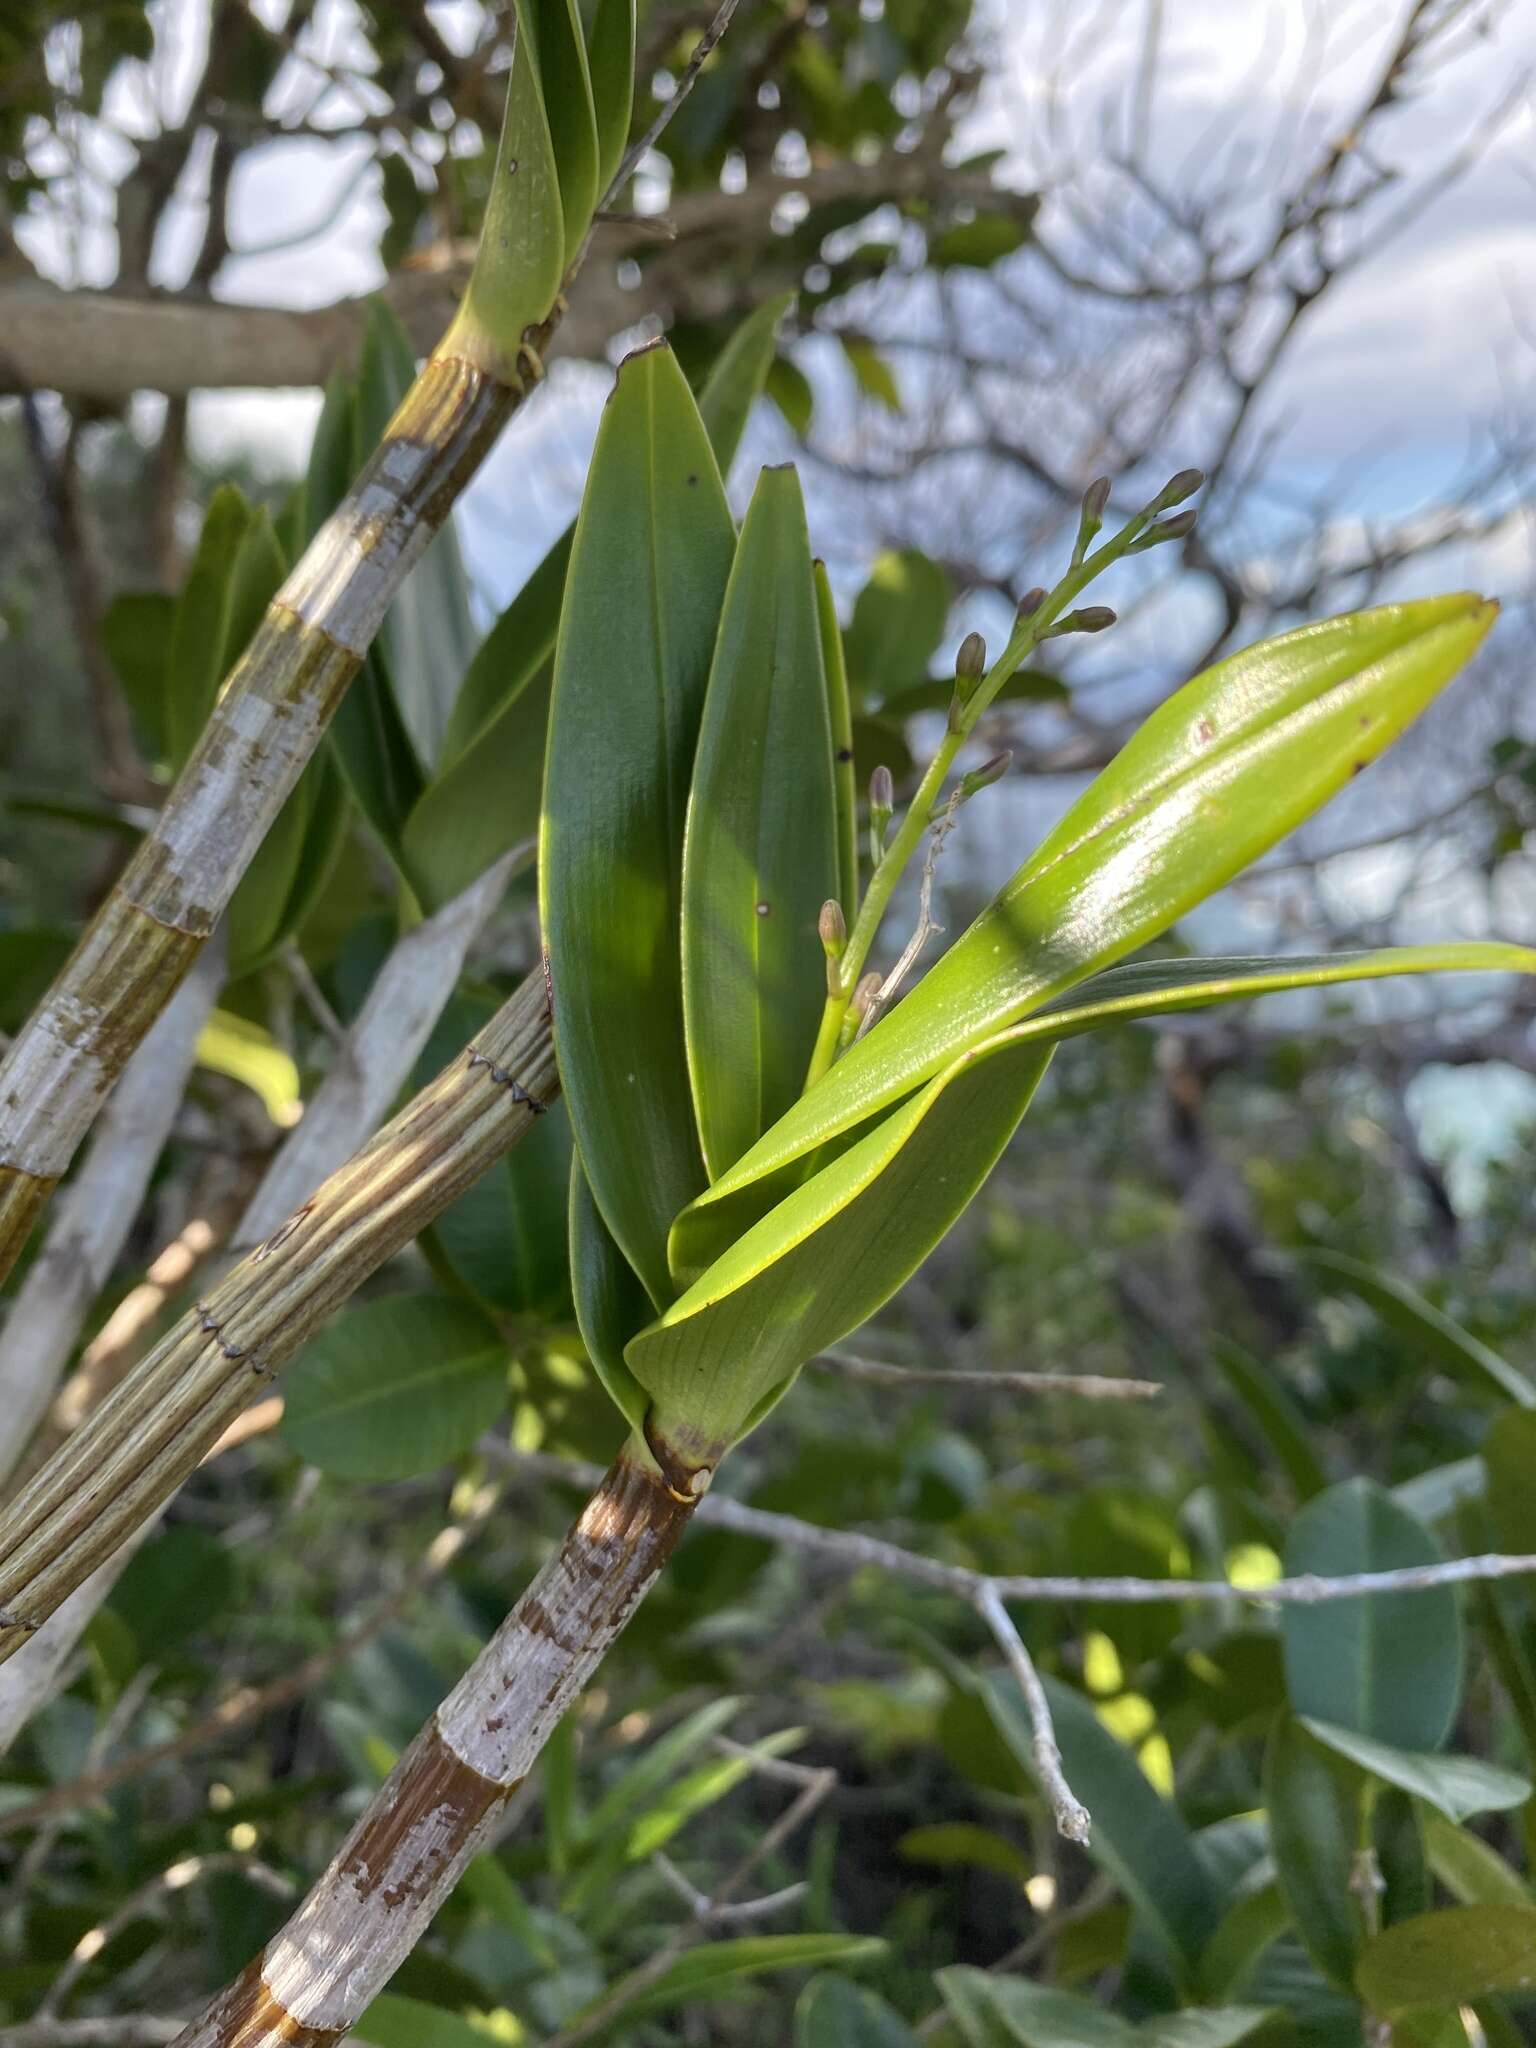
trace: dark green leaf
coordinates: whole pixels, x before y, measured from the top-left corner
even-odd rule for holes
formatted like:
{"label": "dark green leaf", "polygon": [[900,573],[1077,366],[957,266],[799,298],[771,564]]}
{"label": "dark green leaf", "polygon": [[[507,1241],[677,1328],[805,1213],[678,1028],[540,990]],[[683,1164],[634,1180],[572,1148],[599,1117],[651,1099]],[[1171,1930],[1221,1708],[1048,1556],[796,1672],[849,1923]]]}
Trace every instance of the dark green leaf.
{"label": "dark green leaf", "polygon": [[838,856],[831,742],[809,544],[798,478],[792,468],[763,471],[742,529],[722,610],[692,778],[683,857],[681,942],[684,1014],[691,1088],[706,1170],[715,1177],[740,1156],[799,1095],[826,996],[826,967],[816,925],[823,904],[838,893]]}
{"label": "dark green leaf", "polygon": [[1432,1362],[1467,1384],[1494,1387],[1526,1409],[1536,1406],[1536,1385],[1493,1350],[1447,1316],[1396,1276],[1339,1253],[1309,1250],[1298,1255],[1309,1265],[1340,1283],[1377,1312],[1391,1329],[1407,1343],[1416,1362]]}
{"label": "dark green leaf", "polygon": [[[1410,1593],[1385,1594],[1284,1608],[1281,1623],[1289,1700],[1295,1712],[1403,1750],[1432,1751],[1444,1741],[1460,1699],[1463,1647],[1456,1591],[1448,1586]],[[1441,1559],[1430,1533],[1370,1480],[1356,1478],[1315,1497],[1294,1522],[1283,1556],[1287,1575],[1341,1575],[1434,1564]]]}
{"label": "dark green leaf", "polygon": [[859,892],[859,872],[857,839],[858,807],[852,713],[841,632],[831,586],[824,563],[818,560],[814,566],[818,621],[833,754],[834,799],[836,805],[839,883],[837,895],[850,928],[855,917]]}
{"label": "dark green leaf", "polygon": [[687,1079],[680,978],[681,847],[687,792],[718,618],[736,540],[715,460],[691,394],[669,349],[656,346],[626,360],[602,422],[575,538],[556,660],[540,854],[541,912],[555,995],[555,1026],[564,1086],[587,1177],[607,1226],[659,1305],[671,1296],[665,1248],[667,1223],[702,1185],[703,1172]]}
{"label": "dark green leaf", "polygon": [[569,1259],[578,1324],[592,1364],[612,1401],[636,1429],[643,1428],[651,1402],[625,1363],[624,1348],[632,1336],[651,1318],[651,1303],[642,1282],[617,1246],[593,1198],[578,1154],[572,1153],[569,1206]]}
{"label": "dark green leaf", "polygon": [[1532,1787],[1528,1779],[1477,1759],[1407,1751],[1309,1716],[1303,1724],[1317,1740],[1380,1780],[1425,1801],[1455,1823],[1482,1812],[1507,1810],[1520,1805],[1531,1796]]}
{"label": "dark green leaf", "polygon": [[599,195],[599,143],[586,47],[575,0],[519,0],[525,21],[533,27],[542,90],[558,174],[564,230],[564,261],[569,267],[587,233]]}
{"label": "dark green leaf", "polygon": [[831,1964],[879,1960],[887,1953],[884,1941],[855,1935],[809,1933],[739,1937],[707,1943],[678,1957],[661,1977],[642,1990],[623,2009],[630,2017],[667,2010],[694,1999],[705,1999],[735,1982],[770,1970],[820,1967]]}
{"label": "dark green leaf", "polygon": [[470,1304],[425,1294],[391,1296],[345,1311],[310,1342],[287,1377],[283,1432],[300,1456],[336,1477],[371,1480],[401,1478],[433,1470],[468,1450],[506,1407],[506,1353],[494,1325]]}
{"label": "dark green leaf", "polygon": [[1364,1930],[1351,1881],[1359,1838],[1361,1788],[1357,1780],[1287,1713],[1277,1723],[1266,1750],[1263,1787],[1272,1850],[1280,1884],[1311,1959],[1331,1982],[1348,1990]]}
{"label": "dark green leaf", "polygon": [[1010,213],[981,212],[969,221],[955,224],[930,238],[928,252],[930,263],[936,268],[968,267],[985,268],[1013,253],[1029,239],[1029,224]]}
{"label": "dark green leaf", "polygon": [[562,1103],[556,1102],[548,1114],[538,1119],[516,1148],[499,1161],[441,1214],[434,1226],[439,1247],[457,1277],[490,1307],[511,1314],[561,1322],[571,1314],[566,1213],[572,1154],[569,1122]]}
{"label": "dark green leaf", "polygon": [[627,146],[631,122],[635,64],[635,0],[597,0],[588,53],[598,148],[598,194],[600,199],[612,182]]}
{"label": "dark green leaf", "polygon": [[883,1999],[844,1977],[828,1974],[814,1977],[796,2003],[794,2022],[794,2048],[919,2048],[917,2035]]}

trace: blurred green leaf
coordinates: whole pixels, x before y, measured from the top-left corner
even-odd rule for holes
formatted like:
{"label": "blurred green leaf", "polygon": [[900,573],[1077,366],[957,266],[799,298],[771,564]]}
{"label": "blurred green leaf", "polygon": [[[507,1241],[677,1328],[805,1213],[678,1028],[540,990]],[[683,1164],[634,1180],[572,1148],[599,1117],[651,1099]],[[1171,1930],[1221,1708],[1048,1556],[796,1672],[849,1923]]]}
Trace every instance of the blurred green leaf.
{"label": "blurred green leaf", "polygon": [[899,387],[889,361],[868,340],[845,334],[839,337],[859,390],[893,413],[900,413],[902,407]]}
{"label": "blurred green leaf", "polygon": [[1356,1896],[1351,1887],[1360,1830],[1360,1789],[1354,1777],[1293,1716],[1283,1714],[1271,1733],[1264,1760],[1263,1794],[1277,1876],[1298,1931],[1314,1963],[1331,1982],[1348,1991],[1364,1931]]}
{"label": "blurred green leaf", "polygon": [[[1164,1946],[1182,1978],[1190,1977],[1218,1919],[1218,1901],[1191,1834],[1178,1811],[1153,1788],[1132,1752],[1108,1732],[1086,1697],[1049,1677],[1045,1682],[1066,1778],[1094,1818],[1089,1852],[1123,1890]],[[1024,1771],[1034,1779],[1034,1729],[1014,1679],[998,1672],[984,1684],[984,1697],[994,1720]]]}
{"label": "blurred green leaf", "polygon": [[629,1339],[651,1319],[651,1302],[641,1281],[620,1250],[597,1207],[578,1154],[573,1149],[568,1212],[569,1260],[578,1325],[593,1367],[614,1404],[636,1430],[643,1430],[651,1403],[625,1362],[624,1351]]}
{"label": "blurred green leaf", "polygon": [[908,1830],[896,1844],[898,1854],[908,1861],[945,1867],[965,1865],[994,1870],[1022,1884],[1030,1876],[1031,1864],[1014,1843],[992,1829],[972,1822],[936,1822]]}
{"label": "blurred green leaf", "polygon": [[[1346,1729],[1397,1749],[1426,1752],[1441,1746],[1454,1718],[1461,1693],[1463,1641],[1455,1588],[1446,1585],[1412,1593],[1380,1594],[1283,1608],[1281,1618],[1288,1696],[1296,1715]],[[1435,1564],[1441,1557],[1429,1532],[1371,1481],[1357,1477],[1314,1498],[1293,1523],[1284,1551],[1285,1574],[1337,1576]]]}
{"label": "blurred green leaf", "polygon": [[210,1532],[191,1526],[172,1526],[153,1537],[132,1556],[110,1596],[111,1610],[134,1631],[143,1662],[162,1663],[168,1649],[202,1627],[217,1627],[235,1600],[237,1581],[235,1561],[228,1547]]}
{"label": "blurred green leaf", "polygon": [[1304,1502],[1327,1486],[1326,1476],[1310,1442],[1307,1424],[1278,1376],[1233,1342],[1218,1335],[1210,1343],[1210,1355],[1233,1394],[1262,1434],[1300,1501]]}
{"label": "blurred green leaf", "polygon": [[1536,1470],[1536,1410],[1524,1407],[1507,1410],[1496,1416],[1481,1444],[1481,1459],[1486,1472],[1486,1499],[1497,1545],[1500,1549],[1519,1554],[1536,1553],[1536,1490],[1531,1479]]}
{"label": "blurred green leaf", "polygon": [[287,1375],[283,1433],[298,1455],[335,1477],[364,1480],[396,1479],[432,1471],[468,1450],[506,1408],[506,1352],[493,1323],[470,1304],[427,1294],[388,1296],[344,1312],[312,1339]]}
{"label": "blurred green leaf", "polygon": [[936,268],[970,267],[985,268],[1013,253],[1029,239],[1030,225],[1012,213],[981,211],[970,220],[954,224],[930,238],[928,250],[929,262]]}
{"label": "blurred green leaf", "polygon": [[846,1978],[829,1974],[813,1977],[795,2006],[793,2048],[919,2048],[917,2035],[883,1999]]}
{"label": "blurred green leaf", "polygon": [[1455,1823],[1481,1812],[1506,1810],[1520,1805],[1531,1796],[1532,1783],[1514,1773],[1476,1759],[1407,1751],[1369,1738],[1349,1728],[1336,1727],[1314,1717],[1305,1717],[1302,1724],[1317,1740],[1377,1778],[1427,1802]]}
{"label": "blurred green leaf", "polygon": [[1427,1860],[1435,1877],[1458,1903],[1474,1905],[1513,1905],[1528,1907],[1534,1904],[1530,1887],[1496,1850],[1478,1836],[1449,1820],[1433,1806],[1420,1806],[1419,1817]]}
{"label": "blurred green leaf", "polygon": [[1536,1406],[1536,1384],[1397,1277],[1344,1254],[1310,1249],[1297,1254],[1306,1265],[1335,1280],[1377,1312],[1388,1326],[1411,1346],[1416,1357],[1433,1362],[1470,1386],[1491,1385],[1525,1409]]}
{"label": "blurred green leaf", "polygon": [[497,2048],[506,2038],[493,2029],[476,2024],[472,2020],[417,1999],[387,1993],[372,2000],[357,2023],[354,2037],[369,2048]]}
{"label": "blurred green leaf", "polygon": [[952,595],[950,580],[944,569],[919,550],[910,549],[879,555],[855,603],[852,619],[845,636],[846,660],[850,687],[856,706],[873,697],[884,701],[926,681],[929,663],[936,652],[946,626]]}
{"label": "blurred green leaf", "polygon": [[622,2009],[630,2018],[667,2010],[696,1998],[705,1999],[737,1981],[775,1969],[819,1968],[827,1965],[877,1961],[886,1955],[886,1944],[879,1939],[836,1933],[810,1933],[740,1937],[714,1941],[679,1956],[661,1977],[639,1991]]}
{"label": "blurred green leaf", "polygon": [[1418,2007],[1465,2004],[1494,1992],[1536,1989],[1536,1906],[1481,1905],[1456,1907],[1411,1918],[1377,1935],[1365,1949],[1355,1974],[1355,1987],[1372,2009],[1390,2019]]}
{"label": "blurred green leaf", "polygon": [[1248,2007],[1184,2011],[1134,2024],[1079,1997],[1013,1976],[958,1965],[938,1972],[936,1982],[968,2048],[1227,2048],[1257,2030],[1270,2016],[1266,2008]]}

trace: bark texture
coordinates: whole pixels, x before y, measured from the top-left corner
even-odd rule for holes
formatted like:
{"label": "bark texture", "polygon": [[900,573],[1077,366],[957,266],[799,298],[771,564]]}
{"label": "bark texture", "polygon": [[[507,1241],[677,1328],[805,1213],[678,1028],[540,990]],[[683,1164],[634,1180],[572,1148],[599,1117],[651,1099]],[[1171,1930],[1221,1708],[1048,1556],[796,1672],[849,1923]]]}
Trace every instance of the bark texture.
{"label": "bark texture", "polygon": [[626,1449],[611,1467],[571,1531],[458,1685],[412,1743],[295,1915],[248,1967],[177,2039],[177,2048],[322,2048],[343,2038],[415,1944],[473,1856],[486,1845],[504,1806],[662,1568],[686,1525],[694,1503],[677,1499],[639,1449]]}
{"label": "bark texture", "polygon": [[558,1091],[549,997],[542,971],[531,976],[459,1056],[354,1158],[341,1168],[166,1334],[0,1515],[0,1663],[13,1654],[79,1584],[170,1496],[251,1398],[264,1390],[322,1320],[521,1137]]}
{"label": "bark texture", "polygon": [[159,818],[0,1067],[0,1279],[10,1269],[39,1211],[115,1081],[196,958],[245,869],[317,746],[394,595],[521,398],[522,390],[453,355],[429,359],[354,486],[282,586],[236,668]]}

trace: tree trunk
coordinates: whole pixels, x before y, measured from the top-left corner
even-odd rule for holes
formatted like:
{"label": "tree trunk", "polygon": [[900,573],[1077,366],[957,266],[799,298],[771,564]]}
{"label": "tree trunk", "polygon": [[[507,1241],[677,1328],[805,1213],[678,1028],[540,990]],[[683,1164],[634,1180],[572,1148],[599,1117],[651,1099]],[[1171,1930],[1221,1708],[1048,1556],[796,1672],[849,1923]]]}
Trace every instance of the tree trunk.
{"label": "tree trunk", "polygon": [[696,1504],[671,1492],[642,1446],[632,1443],[618,1456],[565,1540],[459,1683],[411,1744],[295,1915],[238,1978],[176,2039],[177,2048],[320,2048],[340,2041],[418,1941],[471,1858],[487,1845],[506,1803],[670,1556]]}

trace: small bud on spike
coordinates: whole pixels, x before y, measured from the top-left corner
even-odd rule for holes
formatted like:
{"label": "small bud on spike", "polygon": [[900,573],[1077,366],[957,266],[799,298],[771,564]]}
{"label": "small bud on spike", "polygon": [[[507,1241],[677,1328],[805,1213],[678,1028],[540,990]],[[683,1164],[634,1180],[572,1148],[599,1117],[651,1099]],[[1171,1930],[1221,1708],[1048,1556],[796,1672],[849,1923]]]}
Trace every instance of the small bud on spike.
{"label": "small bud on spike", "polygon": [[1072,633],[1098,633],[1116,624],[1117,615],[1111,608],[1104,606],[1090,606],[1068,613],[1041,637],[1050,638]]}
{"label": "small bud on spike", "polygon": [[1191,468],[1179,472],[1168,482],[1148,509],[1150,513],[1160,512],[1182,503],[1200,489],[1205,481],[1204,472]]}
{"label": "small bud on spike", "polygon": [[973,683],[981,679],[986,669],[986,643],[981,634],[973,631],[967,634],[956,654],[955,673],[957,681]]}
{"label": "small bud on spike", "polygon": [[862,1018],[868,1011],[882,985],[882,976],[877,972],[872,971],[863,975],[857,984],[850,1002],[850,1008],[858,1018]]}
{"label": "small bud on spike", "polygon": [[829,958],[834,961],[839,958],[846,944],[847,933],[844,913],[839,903],[834,899],[829,899],[824,904],[819,915],[818,930],[822,945]]}
{"label": "small bud on spike", "polygon": [[1080,566],[1091,542],[1101,529],[1104,510],[1112,488],[1109,478],[1099,478],[1089,486],[1082,500],[1079,528],[1072,552],[1071,564],[1073,568]]}
{"label": "small bud on spike", "polygon": [[1018,605],[1016,616],[1019,621],[1023,621],[1034,615],[1044,603],[1048,594],[1044,587],[1036,586],[1025,593]]}
{"label": "small bud on spike", "polygon": [[1145,551],[1164,542],[1183,539],[1194,530],[1198,521],[1198,511],[1191,508],[1152,526],[1126,550],[1127,554]]}
{"label": "small bud on spike", "polygon": [[963,804],[983,789],[1000,780],[1007,772],[1013,759],[1012,750],[1005,750],[990,758],[978,768],[965,774],[958,785],[957,804]]}
{"label": "small bud on spike", "polygon": [[872,772],[869,788],[869,821],[871,864],[877,867],[885,851],[885,836],[894,810],[894,785],[889,767],[882,763]]}

